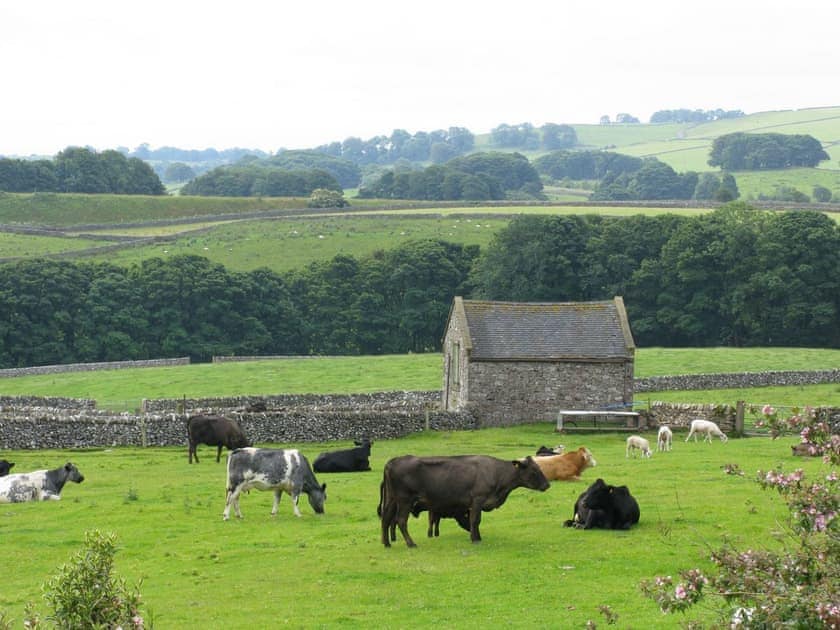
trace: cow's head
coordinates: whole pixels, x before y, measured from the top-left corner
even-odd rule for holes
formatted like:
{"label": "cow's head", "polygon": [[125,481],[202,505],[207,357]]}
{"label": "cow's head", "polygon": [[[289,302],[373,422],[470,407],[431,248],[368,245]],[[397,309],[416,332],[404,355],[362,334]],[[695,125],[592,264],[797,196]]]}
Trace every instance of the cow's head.
{"label": "cow's head", "polygon": [[319,486],[316,485],[313,489],[308,492],[308,499],[310,504],[314,511],[318,514],[324,513],[324,504],[326,500],[326,483]]}
{"label": "cow's head", "polygon": [[76,466],[70,462],[67,462],[64,467],[64,470],[67,476],[66,479],[76,483],[80,483],[84,480],[84,476],[80,472]]}
{"label": "cow's head", "polygon": [[4,459],[0,461],[0,476],[4,476],[8,474],[13,466],[15,465],[14,462],[10,462]]}
{"label": "cow's head", "polygon": [[579,447],[578,451],[581,455],[583,459],[583,469],[596,466],[597,462],[588,448],[584,447]]}
{"label": "cow's head", "polygon": [[517,469],[520,481],[523,486],[534,490],[545,491],[551,486],[542,471],[530,455],[523,459],[513,460],[513,466]]}
{"label": "cow's head", "polygon": [[584,506],[590,509],[597,510],[604,510],[608,509],[614,504],[617,499],[624,499],[630,495],[628,486],[623,486],[617,487],[604,483],[602,479],[598,479],[596,483],[591,486],[583,500]]}

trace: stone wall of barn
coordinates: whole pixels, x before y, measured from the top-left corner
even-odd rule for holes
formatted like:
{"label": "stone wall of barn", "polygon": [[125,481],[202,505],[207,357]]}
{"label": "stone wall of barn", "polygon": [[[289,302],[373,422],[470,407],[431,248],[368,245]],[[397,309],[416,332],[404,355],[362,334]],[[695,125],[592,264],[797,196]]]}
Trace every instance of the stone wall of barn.
{"label": "stone wall of barn", "polygon": [[470,409],[482,426],[506,426],[525,423],[555,421],[559,409],[597,409],[629,402],[632,396],[631,383],[625,362],[605,363],[581,362],[509,362],[471,362],[469,366]]}
{"label": "stone wall of barn", "polygon": [[443,343],[444,362],[443,367],[442,400],[444,410],[456,410],[464,408],[469,399],[469,364],[468,353],[463,343],[464,337],[463,322],[458,316],[451,316]]}

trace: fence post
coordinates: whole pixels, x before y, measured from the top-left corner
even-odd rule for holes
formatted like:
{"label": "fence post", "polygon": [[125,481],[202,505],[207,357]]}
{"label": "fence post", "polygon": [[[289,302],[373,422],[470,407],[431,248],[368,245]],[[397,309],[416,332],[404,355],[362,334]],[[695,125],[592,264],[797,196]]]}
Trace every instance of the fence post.
{"label": "fence post", "polygon": [[741,400],[736,402],[735,429],[736,435],[741,436],[745,436],[744,428],[745,402]]}

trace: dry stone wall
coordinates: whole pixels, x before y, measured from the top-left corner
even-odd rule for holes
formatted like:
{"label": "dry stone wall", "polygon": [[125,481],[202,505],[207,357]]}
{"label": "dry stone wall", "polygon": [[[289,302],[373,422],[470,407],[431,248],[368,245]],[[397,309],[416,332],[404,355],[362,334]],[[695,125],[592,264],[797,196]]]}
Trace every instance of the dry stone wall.
{"label": "dry stone wall", "polygon": [[768,386],[783,386],[840,383],[840,368],[830,370],[802,371],[773,371],[749,373],[731,373],[663,376],[634,379],[634,389],[636,393],[655,391],[732,389]]}
{"label": "dry stone wall", "polygon": [[[186,419],[189,414],[200,412],[221,413],[238,421],[246,434],[255,443],[321,442],[358,439],[365,436],[373,440],[397,438],[425,430],[469,430],[477,427],[476,418],[468,412],[442,412],[429,400],[438,401],[440,392],[404,392],[349,396],[287,396],[260,398],[254,397],[188,401],[188,415],[175,409],[185,401],[174,400],[149,402],[147,411],[139,414],[119,414],[82,407],[73,408],[8,406],[0,409],[0,449],[83,448],[130,446],[169,446],[186,445]],[[265,403],[265,411],[248,410],[263,406],[256,403]]]}

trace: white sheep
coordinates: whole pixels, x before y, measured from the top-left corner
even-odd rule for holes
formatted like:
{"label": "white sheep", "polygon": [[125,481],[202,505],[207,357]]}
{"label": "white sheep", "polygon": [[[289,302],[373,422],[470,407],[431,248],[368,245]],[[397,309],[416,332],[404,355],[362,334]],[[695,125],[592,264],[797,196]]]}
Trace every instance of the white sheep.
{"label": "white sheep", "polygon": [[672,447],[672,443],[673,435],[671,430],[666,424],[659,427],[657,439],[657,451],[670,451]]}
{"label": "white sheep", "polygon": [[650,458],[652,454],[648,440],[638,435],[632,435],[627,438],[626,445],[626,457],[630,457],[630,453],[632,450],[634,458],[636,455],[636,450],[640,450],[643,456]]}
{"label": "white sheep", "polygon": [[691,422],[690,430],[686,440],[687,443],[693,434],[695,438],[695,443],[697,440],[697,434],[701,433],[705,434],[704,441],[711,443],[712,439],[712,436],[718,436],[724,443],[728,440],[727,436],[721,431],[717,424],[711,421],[700,419],[696,419]]}

